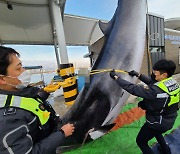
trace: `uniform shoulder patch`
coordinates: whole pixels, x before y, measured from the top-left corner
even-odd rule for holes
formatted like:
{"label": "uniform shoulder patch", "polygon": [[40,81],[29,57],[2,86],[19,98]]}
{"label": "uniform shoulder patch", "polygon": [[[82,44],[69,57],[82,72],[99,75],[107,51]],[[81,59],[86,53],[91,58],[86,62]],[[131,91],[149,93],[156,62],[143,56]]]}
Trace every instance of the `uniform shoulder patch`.
{"label": "uniform shoulder patch", "polygon": [[15,115],[16,113],[16,108],[10,107],[6,108],[4,110],[4,116],[9,115]]}

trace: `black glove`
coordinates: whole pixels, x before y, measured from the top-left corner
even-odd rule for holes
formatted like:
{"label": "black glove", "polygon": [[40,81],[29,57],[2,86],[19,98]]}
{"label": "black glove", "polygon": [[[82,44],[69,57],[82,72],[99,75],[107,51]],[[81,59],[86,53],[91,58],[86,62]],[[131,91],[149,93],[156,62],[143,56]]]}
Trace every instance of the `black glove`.
{"label": "black glove", "polygon": [[138,104],[138,108],[139,106],[142,110],[146,110],[146,106],[144,101],[140,101]]}
{"label": "black glove", "polygon": [[129,74],[129,75],[133,77],[134,76],[139,77],[139,73],[134,70],[131,71],[127,73]]}
{"label": "black glove", "polygon": [[114,69],[110,72],[110,76],[112,79],[116,79],[115,76],[117,76],[114,70]]}

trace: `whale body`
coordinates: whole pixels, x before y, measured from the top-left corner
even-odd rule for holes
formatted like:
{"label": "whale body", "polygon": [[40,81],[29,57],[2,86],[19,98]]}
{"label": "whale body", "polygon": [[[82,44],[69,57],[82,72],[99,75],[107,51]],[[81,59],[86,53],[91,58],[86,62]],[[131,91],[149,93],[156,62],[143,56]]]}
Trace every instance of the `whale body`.
{"label": "whale body", "polygon": [[[105,24],[105,23],[100,22],[100,27],[105,37],[105,41],[102,49],[99,55],[92,68],[92,70],[107,69],[125,70],[128,71],[133,70],[140,71],[141,66],[143,58],[144,52],[146,29],[146,0],[119,0],[117,8],[111,21]],[[87,135],[87,140],[95,139],[105,134],[105,132],[111,129],[113,125],[113,122],[118,115],[121,109],[127,100],[130,95],[125,91],[111,78],[110,79],[109,73],[105,72],[106,73],[101,73],[90,76],[90,83],[84,87],[84,88],[79,94],[74,104],[61,119],[64,124],[68,122],[75,124],[75,131],[72,136],[68,137],[65,144],[72,145],[77,144],[81,144],[86,136]],[[136,79],[131,77],[127,74],[117,74],[122,78],[134,83],[136,82]],[[90,130],[92,131],[87,134]]]}

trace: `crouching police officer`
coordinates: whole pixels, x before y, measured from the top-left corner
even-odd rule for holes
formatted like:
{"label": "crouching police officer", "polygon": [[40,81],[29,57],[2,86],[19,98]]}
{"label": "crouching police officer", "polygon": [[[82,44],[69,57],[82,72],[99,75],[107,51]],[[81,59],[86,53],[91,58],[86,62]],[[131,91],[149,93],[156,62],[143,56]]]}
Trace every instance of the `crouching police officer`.
{"label": "crouching police officer", "polygon": [[137,144],[141,150],[145,154],[153,154],[152,149],[148,145],[148,141],[155,137],[160,145],[160,147],[163,153],[167,154],[171,153],[170,149],[163,138],[162,133],[164,133],[168,130],[172,128],[174,123],[177,116],[178,105],[179,101],[179,95],[180,89],[179,85],[172,77],[176,68],[174,61],[162,59],[155,63],[153,67],[153,72],[150,78],[140,74],[133,70],[129,72],[129,76],[135,76],[148,85],[146,87],[138,85],[133,84],[123,79],[116,75],[114,71],[111,71],[110,74],[111,78],[115,79],[120,86],[128,92],[134,95],[144,98],[144,100],[138,104],[140,107],[146,111],[146,122],[142,127],[136,139]]}
{"label": "crouching police officer", "polygon": [[62,144],[66,137],[70,136],[74,132],[74,128],[73,124],[67,124],[58,128],[59,119],[55,112],[46,100],[49,94],[43,91],[38,88],[28,86],[30,80],[30,76],[28,72],[22,67],[22,64],[19,58],[19,53],[14,50],[15,49],[0,46],[0,126],[0,153],[3,154],[12,153],[19,154],[26,154],[30,153],[35,154],[51,154],[56,153],[56,148]]}

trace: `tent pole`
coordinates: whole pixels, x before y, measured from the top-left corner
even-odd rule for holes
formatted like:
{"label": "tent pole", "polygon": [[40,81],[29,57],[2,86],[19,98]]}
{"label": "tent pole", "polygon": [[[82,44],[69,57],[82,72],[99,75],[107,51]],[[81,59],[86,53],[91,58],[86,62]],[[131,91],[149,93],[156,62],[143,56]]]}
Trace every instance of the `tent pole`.
{"label": "tent pole", "polygon": [[[49,1],[50,6],[50,10],[53,18],[56,31],[57,40],[59,49],[60,56],[61,62],[61,64],[64,64],[69,63],[67,51],[65,37],[63,24],[62,19],[61,12],[59,4],[59,0],[51,0]],[[57,55],[57,48],[55,48],[55,51]]]}
{"label": "tent pole", "polygon": [[58,69],[60,68],[60,61],[58,51],[57,47],[58,49],[57,45],[58,44],[54,42],[54,46],[56,58]]}

